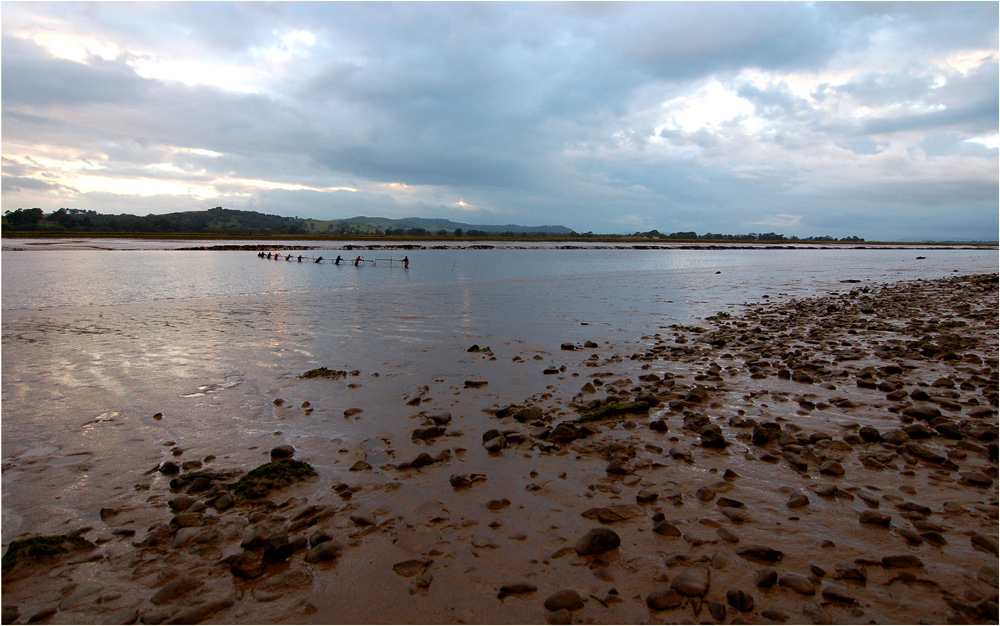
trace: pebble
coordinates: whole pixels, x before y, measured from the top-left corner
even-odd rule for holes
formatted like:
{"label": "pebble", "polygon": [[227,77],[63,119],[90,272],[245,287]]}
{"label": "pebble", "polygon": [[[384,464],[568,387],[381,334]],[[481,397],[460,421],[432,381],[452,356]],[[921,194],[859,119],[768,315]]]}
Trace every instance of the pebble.
{"label": "pebble", "polygon": [[150,599],[151,603],[157,605],[163,604],[174,601],[182,596],[203,586],[201,581],[192,577],[182,577],[167,584],[158,590]]}
{"label": "pebble", "polygon": [[295,452],[293,446],[286,444],[280,445],[274,448],[270,451],[270,456],[272,460],[292,458]]}
{"label": "pebble", "polygon": [[815,595],[815,585],[809,578],[800,574],[791,573],[781,576],[778,581],[779,586],[790,588],[799,593],[805,595]]}
{"label": "pebble", "polygon": [[619,535],[612,530],[607,528],[600,527],[591,530],[583,537],[578,541],[575,547],[576,551],[579,555],[584,556],[595,554],[616,548],[620,545],[621,541]]}
{"label": "pebble", "polygon": [[564,609],[568,611],[576,610],[584,607],[584,603],[583,599],[577,591],[569,589],[565,589],[556,592],[549,596],[544,602],[544,607],[549,611],[559,611]]}
{"label": "pebble", "polygon": [[710,585],[710,569],[703,564],[695,564],[687,568],[675,579],[671,585],[671,589],[684,596],[689,597],[704,597],[708,592]]}
{"label": "pebble", "polygon": [[923,566],[922,562],[917,556],[907,554],[905,555],[891,555],[882,557],[881,563],[884,568],[918,568]]}
{"label": "pebble", "polygon": [[891,521],[891,516],[871,510],[864,510],[859,516],[859,523],[886,527],[890,526]]}
{"label": "pebble", "polygon": [[655,611],[661,611],[679,607],[685,599],[676,591],[672,589],[670,590],[652,592],[646,596],[645,601],[648,608]]}
{"label": "pebble", "polygon": [[741,590],[727,590],[726,595],[727,603],[738,611],[741,612],[749,612],[753,610],[754,606],[753,596]]}
{"label": "pebble", "polygon": [[323,562],[332,560],[338,557],[342,547],[336,542],[332,540],[326,540],[312,547],[305,555],[305,562],[312,563]]}

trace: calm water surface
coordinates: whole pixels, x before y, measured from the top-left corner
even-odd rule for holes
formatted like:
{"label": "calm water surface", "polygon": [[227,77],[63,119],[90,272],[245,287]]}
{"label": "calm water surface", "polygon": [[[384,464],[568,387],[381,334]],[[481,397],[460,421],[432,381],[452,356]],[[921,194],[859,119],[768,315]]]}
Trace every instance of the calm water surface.
{"label": "calm water surface", "polygon": [[[55,249],[19,251],[2,251],[2,365],[3,541],[30,528],[62,532],[60,524],[92,522],[108,484],[127,493],[132,475],[140,474],[164,451],[160,442],[171,439],[195,450],[213,451],[240,437],[254,442],[279,429],[288,437],[360,438],[342,418],[282,424],[270,400],[295,388],[297,373],[319,366],[383,373],[379,381],[356,392],[401,397],[436,377],[522,376],[500,367],[515,355],[539,354],[557,363],[562,342],[598,341],[603,347],[635,341],[672,323],[686,323],[751,302],[775,302],[892,281],[998,271],[997,250],[830,249],[790,250],[695,250],[529,249],[374,251],[360,253],[367,258],[410,257],[409,270],[380,260],[375,267],[270,261],[245,251],[218,251]],[[533,367],[512,385],[525,397],[545,388]],[[468,345],[492,345],[499,361],[462,361]],[[368,428],[400,429],[408,416],[362,422]],[[312,400],[335,414],[348,399],[332,394]],[[328,257],[337,250],[302,253]],[[159,411],[169,418],[153,421]]]}

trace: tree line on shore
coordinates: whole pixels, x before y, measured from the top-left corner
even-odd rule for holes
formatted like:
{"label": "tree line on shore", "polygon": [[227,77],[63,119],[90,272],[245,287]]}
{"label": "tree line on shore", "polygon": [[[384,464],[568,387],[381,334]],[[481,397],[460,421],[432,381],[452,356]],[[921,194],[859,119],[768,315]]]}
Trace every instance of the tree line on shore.
{"label": "tree line on shore", "polygon": [[160,215],[102,214],[95,211],[65,208],[46,214],[39,208],[8,210],[2,216],[3,233],[24,232],[53,234],[96,233],[163,235],[181,234],[230,235],[292,235],[478,238],[557,238],[590,239],[622,238],[652,240],[691,241],[825,242],[865,242],[863,238],[855,236],[839,238],[828,236],[806,237],[787,236],[773,232],[765,233],[730,234],[685,232],[664,233],[654,230],[627,235],[611,234],[579,233],[563,227],[553,227],[552,232],[536,228],[521,230],[517,227],[463,228],[451,223],[452,228],[428,228],[414,225],[418,220],[359,219],[351,220],[321,220],[286,217],[217,207],[203,211],[180,212]]}

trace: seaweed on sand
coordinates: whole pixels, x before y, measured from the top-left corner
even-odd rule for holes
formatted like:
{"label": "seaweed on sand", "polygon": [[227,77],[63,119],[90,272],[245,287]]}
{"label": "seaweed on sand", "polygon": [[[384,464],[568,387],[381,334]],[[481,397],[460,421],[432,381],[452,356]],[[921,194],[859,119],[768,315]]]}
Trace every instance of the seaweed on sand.
{"label": "seaweed on sand", "polygon": [[36,536],[11,542],[2,558],[2,571],[6,572],[15,566],[18,562],[33,561],[48,556],[79,550],[89,550],[95,548],[94,544],[78,536],[70,535],[58,535],[54,536]]}
{"label": "seaweed on sand", "polygon": [[295,482],[316,476],[316,471],[307,463],[290,459],[279,459],[259,466],[241,477],[237,482],[233,491],[237,497],[245,499],[259,499],[265,497],[270,491],[285,487]]}
{"label": "seaweed on sand", "polygon": [[583,423],[597,421],[634,413],[647,413],[653,407],[649,402],[642,400],[639,401],[606,405],[586,413],[580,417],[574,420],[574,423]]}
{"label": "seaweed on sand", "polygon": [[344,370],[332,370],[325,367],[320,367],[308,371],[298,376],[301,379],[325,378],[334,380],[351,376],[357,376],[360,374],[359,370],[354,370],[349,372]]}

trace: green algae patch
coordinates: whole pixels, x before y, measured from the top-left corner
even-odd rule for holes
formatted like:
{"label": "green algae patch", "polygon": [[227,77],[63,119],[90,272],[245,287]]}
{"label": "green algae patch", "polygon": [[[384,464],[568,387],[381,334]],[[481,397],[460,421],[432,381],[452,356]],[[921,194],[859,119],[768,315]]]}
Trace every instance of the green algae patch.
{"label": "green algae patch", "polygon": [[316,471],[307,463],[290,459],[279,459],[260,466],[252,470],[238,480],[233,491],[237,497],[245,499],[259,499],[264,497],[273,490],[283,488],[295,482],[317,476]]}
{"label": "green algae patch", "polygon": [[318,378],[325,379],[340,379],[349,376],[356,376],[360,375],[360,370],[354,370],[349,372],[345,370],[332,370],[325,367],[315,368],[300,375],[298,378],[303,379],[314,379]]}
{"label": "green algae patch", "polygon": [[622,415],[638,413],[648,413],[652,406],[649,402],[643,401],[637,401],[635,402],[621,403],[606,405],[585,414],[572,421],[575,423],[584,423],[604,420],[617,417]]}
{"label": "green algae patch", "polygon": [[49,556],[66,553],[77,550],[90,550],[96,548],[94,544],[77,536],[60,535],[56,536],[37,536],[11,542],[3,556],[0,566],[3,572],[7,572],[19,563],[37,560]]}
{"label": "green algae patch", "polygon": [[215,483],[226,483],[231,481],[243,472],[237,471],[207,471],[203,470],[183,474],[174,478],[170,482],[171,489],[184,489],[190,485],[193,491],[201,491],[205,490]]}

